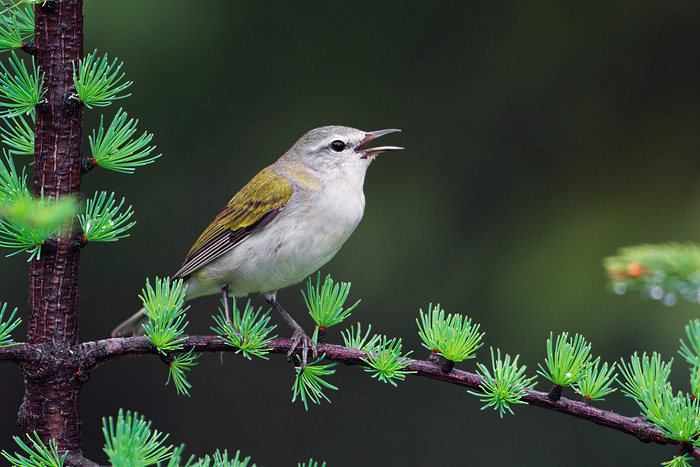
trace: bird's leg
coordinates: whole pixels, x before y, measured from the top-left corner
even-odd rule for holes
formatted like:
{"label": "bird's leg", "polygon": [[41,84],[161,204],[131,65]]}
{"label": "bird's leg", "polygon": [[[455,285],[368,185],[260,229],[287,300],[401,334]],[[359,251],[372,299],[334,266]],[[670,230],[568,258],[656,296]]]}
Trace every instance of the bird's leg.
{"label": "bird's leg", "polygon": [[222,297],[224,306],[224,311],[226,323],[233,327],[229,305],[228,284],[221,284]]}
{"label": "bird's leg", "polygon": [[229,292],[228,288],[228,284],[222,284],[221,286],[223,303],[224,305],[224,311],[226,323],[232,328],[238,337],[242,339],[241,333],[236,329],[234,327],[231,317],[231,312],[229,304],[229,298],[228,294]]}
{"label": "bird's leg", "polygon": [[276,292],[266,293],[265,296],[266,300],[278,311],[293,330],[294,330],[292,338],[293,343],[291,348],[287,355],[289,359],[300,342],[302,346],[302,362],[301,366],[303,371],[307,363],[307,356],[310,347],[315,359],[317,356],[317,350],[315,342],[305,333],[303,329],[284,309],[276,300]]}
{"label": "bird's leg", "polygon": [[[234,328],[233,323],[231,317],[230,306],[229,308],[228,284],[222,284],[221,286],[223,303],[224,305],[224,313],[226,322],[231,328],[238,337],[242,339],[242,335],[238,330]],[[221,363],[223,363],[223,358],[224,352],[220,352]]]}

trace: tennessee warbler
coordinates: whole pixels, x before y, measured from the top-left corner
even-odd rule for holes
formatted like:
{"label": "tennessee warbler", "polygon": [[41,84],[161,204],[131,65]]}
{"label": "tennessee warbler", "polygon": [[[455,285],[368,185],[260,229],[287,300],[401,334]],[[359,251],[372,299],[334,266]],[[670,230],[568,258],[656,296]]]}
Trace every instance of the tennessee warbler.
{"label": "tennessee warbler", "polygon": [[[276,300],[277,290],[300,282],[324,265],[334,256],[356,228],[363,215],[365,204],[363,187],[366,170],[376,155],[386,151],[404,149],[394,146],[367,148],[367,144],[377,137],[401,130],[393,129],[367,132],[343,126],[325,126],[308,132],[274,163],[261,171],[238,192],[205,230],[189,251],[182,265],[172,278],[185,280],[187,300],[202,296],[222,293],[228,318],[228,296],[241,297],[254,292],[262,293],[267,301],[281,314],[294,331],[292,337],[294,344],[288,355],[293,353],[298,344],[302,344],[302,366],[306,364],[309,347],[316,354],[316,345]],[[146,317],[140,310],[112,331],[113,337],[135,334]]]}

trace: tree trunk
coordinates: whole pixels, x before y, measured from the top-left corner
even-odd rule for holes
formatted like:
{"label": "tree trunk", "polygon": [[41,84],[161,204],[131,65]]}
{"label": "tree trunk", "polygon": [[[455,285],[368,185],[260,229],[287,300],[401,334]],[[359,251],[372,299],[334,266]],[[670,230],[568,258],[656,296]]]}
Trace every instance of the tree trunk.
{"label": "tree trunk", "polygon": [[[72,358],[70,349],[78,343],[78,278],[80,249],[74,241],[77,223],[73,221],[64,227],[57,238],[48,240],[42,247],[40,257],[31,261],[29,294],[28,343],[42,345],[42,364],[23,366],[26,390],[17,421],[25,433],[36,431],[44,441],[54,437],[60,450],[80,451],[80,400],[81,386],[84,379],[79,367],[71,364]],[[83,32],[82,0],[52,0],[35,7],[36,22],[35,26],[36,64],[44,77],[45,100],[36,107],[34,174],[34,196],[54,199],[69,196],[79,197],[81,185],[82,108],[70,97],[75,91],[73,80],[73,62],[77,63],[82,56]]]}

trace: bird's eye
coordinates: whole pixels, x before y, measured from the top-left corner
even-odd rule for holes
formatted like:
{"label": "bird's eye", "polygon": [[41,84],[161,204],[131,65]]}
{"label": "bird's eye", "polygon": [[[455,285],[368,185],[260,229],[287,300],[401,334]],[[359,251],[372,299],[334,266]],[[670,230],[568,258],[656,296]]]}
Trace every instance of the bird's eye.
{"label": "bird's eye", "polygon": [[335,141],[331,142],[330,147],[333,151],[337,152],[341,152],[345,149],[346,145],[343,141],[337,140],[333,140]]}

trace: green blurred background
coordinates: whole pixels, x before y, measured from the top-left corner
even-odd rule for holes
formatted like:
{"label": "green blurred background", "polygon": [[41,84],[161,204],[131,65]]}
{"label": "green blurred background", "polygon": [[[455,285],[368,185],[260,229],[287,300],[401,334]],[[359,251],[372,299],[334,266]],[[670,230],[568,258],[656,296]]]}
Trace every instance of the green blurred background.
{"label": "green blurred background", "polygon": [[[666,360],[675,357],[684,325],[698,314],[698,306],[682,302],[670,308],[635,295],[619,297],[607,291],[600,260],[622,246],[646,242],[697,240],[700,229],[700,91],[700,3],[693,1],[645,2],[593,2],[513,1],[491,2],[152,1],[85,2],[85,47],[123,60],[133,96],[105,109],[85,111],[85,140],[103,112],[109,120],[121,105],[140,121],[138,130],[153,132],[162,159],[131,176],[96,170],[84,178],[85,197],[97,190],[114,191],[134,206],[137,223],[129,238],[113,244],[91,245],[83,251],[80,282],[81,340],[99,339],[139,307],[138,294],[148,278],[174,273],[197,236],[235,192],[260,169],[275,160],[308,129],[335,123],[365,129],[402,128],[381,143],[406,146],[403,152],[380,155],[368,172],[365,188],[367,206],[363,222],[339,254],[322,271],[352,284],[351,299],[362,299],[350,322],[372,323],[374,331],[401,337],[416,358],[425,356],[414,325],[418,310],[438,301],[448,312],[465,313],[487,332],[477,359],[487,362],[489,345],[520,356],[532,375],[543,358],[549,332],[580,332],[593,343],[593,352],[611,362],[634,352],[658,350]],[[412,377],[395,388],[375,381],[357,367],[339,367],[330,381],[341,388],[329,394],[333,402],[309,408],[291,403],[292,367],[280,357],[250,362],[236,355],[206,355],[191,375],[192,397],[179,397],[172,386],[164,387],[168,371],[156,357],[123,360],[97,368],[83,391],[84,453],[103,464],[101,417],[115,415],[120,407],[142,413],[175,444],[187,443],[186,454],[204,455],[218,448],[239,449],[259,465],[294,465],[311,457],[336,465],[655,465],[674,456],[675,448],[643,444],[629,436],[555,413],[522,405],[503,421],[462,388]],[[11,364],[0,365],[0,449],[16,450],[10,439],[23,391],[21,372]],[[26,315],[27,263],[22,254],[0,261],[0,298]],[[216,297],[193,301],[188,332],[209,333]],[[279,301],[311,331],[298,286],[280,292]],[[616,392],[599,406],[631,415],[639,413],[634,403]],[[675,388],[687,389],[686,363],[677,359],[672,377]],[[274,315],[278,334],[287,336],[287,327]],[[330,330],[329,341],[340,342],[340,330]],[[474,359],[457,367],[474,371]],[[267,306],[260,297],[251,297],[256,306]],[[550,389],[541,377],[537,388]]]}

